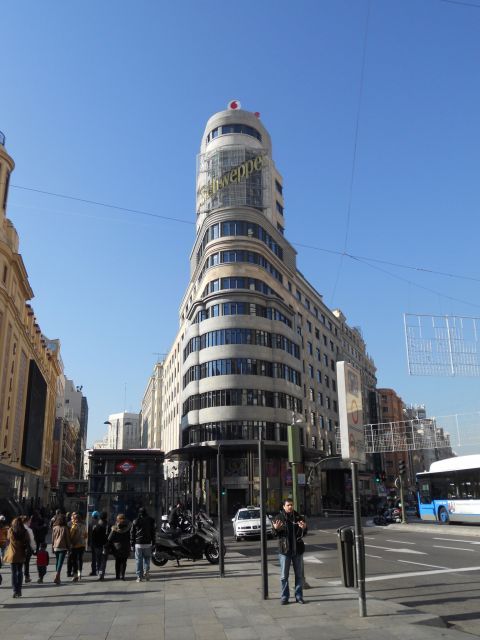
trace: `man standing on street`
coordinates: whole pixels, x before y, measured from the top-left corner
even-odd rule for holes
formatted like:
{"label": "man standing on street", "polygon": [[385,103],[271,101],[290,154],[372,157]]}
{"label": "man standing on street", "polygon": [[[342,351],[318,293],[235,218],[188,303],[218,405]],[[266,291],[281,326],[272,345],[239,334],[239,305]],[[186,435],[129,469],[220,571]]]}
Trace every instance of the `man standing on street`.
{"label": "man standing on street", "polygon": [[130,534],[130,539],[131,547],[135,552],[136,568],[137,582],[148,581],[150,578],[149,572],[150,568],[150,561],[152,550],[152,545],[155,541],[156,533],[156,524],[154,518],[148,516],[145,508],[141,507],[138,512],[138,516],[133,522]]}
{"label": "man standing on street", "polygon": [[107,520],[108,516],[106,512],[102,512],[99,519],[97,519],[95,524],[93,524],[91,532],[91,542],[92,556],[95,555],[95,562],[96,570],[98,573],[98,580],[103,581],[105,576],[107,559],[107,545],[109,530]]}
{"label": "man standing on street", "polygon": [[288,584],[290,565],[292,564],[294,569],[295,581],[295,598],[297,603],[304,604],[303,595],[303,561],[304,545],[303,538],[307,531],[307,527],[303,517],[298,514],[293,508],[293,502],[289,497],[284,502],[283,507],[272,524],[278,538],[279,546],[279,556],[281,572],[281,605],[287,605],[290,593]]}

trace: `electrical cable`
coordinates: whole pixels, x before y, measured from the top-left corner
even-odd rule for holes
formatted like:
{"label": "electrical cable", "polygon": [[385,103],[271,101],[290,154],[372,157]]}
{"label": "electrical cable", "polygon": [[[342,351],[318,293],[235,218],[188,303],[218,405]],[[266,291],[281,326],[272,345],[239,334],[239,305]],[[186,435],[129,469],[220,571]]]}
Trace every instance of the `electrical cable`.
{"label": "electrical cable", "polygon": [[337,271],[331,298],[331,303],[333,304],[343,264],[344,255],[347,249],[350,226],[354,179],[355,177],[357,152],[359,128],[362,100],[363,96],[366,55],[368,39],[371,3],[371,0],[367,0],[367,13],[366,22],[363,45],[362,59],[359,92],[355,125],[353,154],[348,197],[346,225],[344,241],[344,248]]}
{"label": "electrical cable", "polygon": [[86,199],[42,190],[18,185],[11,185],[11,187],[18,189],[66,199],[93,205],[140,215],[161,219],[179,222],[185,224],[194,225],[195,223],[190,220],[183,219],[157,214],[150,212],[134,209]]}

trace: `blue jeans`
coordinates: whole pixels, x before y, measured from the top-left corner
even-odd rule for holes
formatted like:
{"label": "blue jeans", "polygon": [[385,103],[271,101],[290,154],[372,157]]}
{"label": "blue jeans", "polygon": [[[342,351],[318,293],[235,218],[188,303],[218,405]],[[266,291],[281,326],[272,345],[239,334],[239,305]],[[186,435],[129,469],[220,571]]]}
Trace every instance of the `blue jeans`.
{"label": "blue jeans", "polygon": [[56,561],[56,571],[59,575],[60,573],[63,565],[67,552],[66,550],[57,550],[59,551],[55,551]]}
{"label": "blue jeans", "polygon": [[150,562],[152,550],[150,546],[146,548],[141,548],[136,545],[135,548],[136,572],[137,577],[142,578],[150,569]]}
{"label": "blue jeans", "polygon": [[290,595],[289,584],[288,582],[290,566],[292,563],[295,577],[295,596],[296,600],[303,598],[303,555],[279,554],[280,567],[281,571],[281,600],[288,600]]}
{"label": "blue jeans", "polygon": [[19,594],[20,596],[22,591],[23,575],[23,563],[12,563],[11,565],[12,581],[12,585],[14,594]]}

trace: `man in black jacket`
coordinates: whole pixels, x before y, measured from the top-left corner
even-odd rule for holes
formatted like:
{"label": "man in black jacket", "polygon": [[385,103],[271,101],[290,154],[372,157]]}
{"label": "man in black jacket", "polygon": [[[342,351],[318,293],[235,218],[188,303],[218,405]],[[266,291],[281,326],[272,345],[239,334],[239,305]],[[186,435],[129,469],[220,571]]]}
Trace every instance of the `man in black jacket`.
{"label": "man in black jacket", "polygon": [[131,547],[135,552],[136,566],[137,582],[141,582],[150,579],[150,562],[152,550],[152,545],[155,541],[156,533],[156,524],[154,518],[148,516],[145,508],[141,507],[138,512],[138,517],[133,521],[130,536]]}
{"label": "man in black jacket", "polygon": [[106,512],[102,512],[99,519],[92,525],[91,534],[91,542],[92,556],[95,555],[95,562],[96,570],[98,573],[98,579],[102,581],[104,580],[108,555],[108,550],[107,545],[109,530]]}
{"label": "man in black jacket", "polygon": [[303,561],[304,545],[303,538],[306,534],[307,528],[305,521],[293,508],[293,501],[288,497],[284,502],[283,507],[272,524],[278,538],[279,546],[279,558],[281,570],[281,604],[288,604],[289,597],[290,593],[288,580],[289,576],[290,565],[293,565],[295,577],[295,597],[297,603],[304,604],[303,595]]}

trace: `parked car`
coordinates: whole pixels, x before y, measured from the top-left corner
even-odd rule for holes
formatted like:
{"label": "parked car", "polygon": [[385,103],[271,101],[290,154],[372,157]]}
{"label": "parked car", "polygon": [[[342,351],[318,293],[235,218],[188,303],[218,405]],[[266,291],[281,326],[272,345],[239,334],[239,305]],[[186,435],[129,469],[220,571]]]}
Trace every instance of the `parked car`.
{"label": "parked car", "polygon": [[[248,506],[244,508],[240,508],[232,519],[234,536],[236,541],[238,541],[243,538],[257,537],[261,534],[260,530],[261,524],[260,507]],[[266,517],[266,531],[268,537],[273,537],[273,529],[272,522],[268,514]]]}

